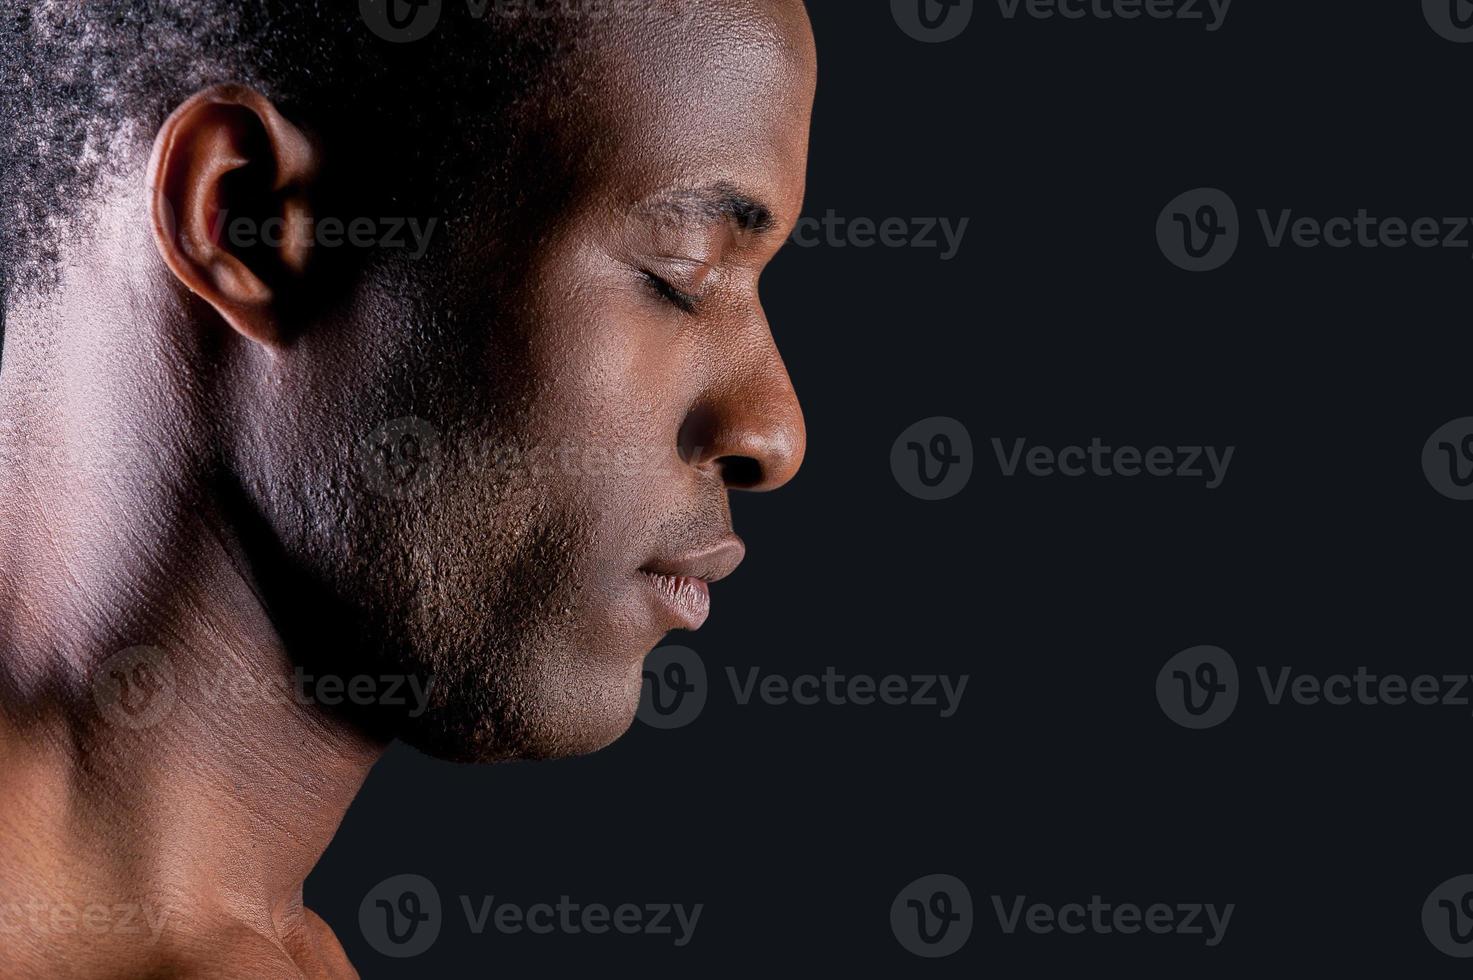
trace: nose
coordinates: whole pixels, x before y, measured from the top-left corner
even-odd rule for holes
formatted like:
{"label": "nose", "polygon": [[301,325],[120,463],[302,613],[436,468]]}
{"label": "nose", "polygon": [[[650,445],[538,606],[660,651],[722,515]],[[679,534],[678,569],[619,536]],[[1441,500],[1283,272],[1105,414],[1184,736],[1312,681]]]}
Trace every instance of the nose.
{"label": "nose", "polygon": [[788,372],[769,335],[759,356],[752,359],[742,369],[713,380],[688,413],[680,430],[681,457],[697,468],[714,469],[728,488],[757,491],[773,490],[787,483],[799,470],[806,448],[806,432],[802,412]]}

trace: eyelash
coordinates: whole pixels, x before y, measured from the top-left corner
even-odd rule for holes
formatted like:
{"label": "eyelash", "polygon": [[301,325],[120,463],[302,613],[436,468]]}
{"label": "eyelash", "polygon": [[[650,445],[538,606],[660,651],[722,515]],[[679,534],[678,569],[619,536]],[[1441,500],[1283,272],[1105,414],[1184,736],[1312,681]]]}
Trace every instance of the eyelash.
{"label": "eyelash", "polygon": [[665,279],[648,270],[641,270],[641,275],[646,284],[660,297],[687,314],[694,314],[697,310],[699,302],[698,298],[685,293],[675,287]]}

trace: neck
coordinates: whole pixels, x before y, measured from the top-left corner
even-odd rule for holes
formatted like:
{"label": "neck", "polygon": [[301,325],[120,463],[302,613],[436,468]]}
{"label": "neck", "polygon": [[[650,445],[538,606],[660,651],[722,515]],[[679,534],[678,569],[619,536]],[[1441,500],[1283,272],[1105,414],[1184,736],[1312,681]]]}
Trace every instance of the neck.
{"label": "neck", "polygon": [[[106,948],[76,923],[58,926],[55,910],[131,907],[132,933],[110,919],[119,943],[182,940],[241,925],[284,949],[302,929],[301,883],[321,855],[384,745],[296,694],[293,665],[263,606],[228,528],[203,492],[158,491],[176,460],[152,460],[134,444],[126,458],[93,449],[129,445],[103,421],[66,454],[33,452],[78,434],[61,413],[49,434],[39,418],[24,447],[7,437],[0,444],[0,923],[10,934],[0,958],[45,954],[59,947]],[[0,404],[0,417],[15,419],[14,405]]]}

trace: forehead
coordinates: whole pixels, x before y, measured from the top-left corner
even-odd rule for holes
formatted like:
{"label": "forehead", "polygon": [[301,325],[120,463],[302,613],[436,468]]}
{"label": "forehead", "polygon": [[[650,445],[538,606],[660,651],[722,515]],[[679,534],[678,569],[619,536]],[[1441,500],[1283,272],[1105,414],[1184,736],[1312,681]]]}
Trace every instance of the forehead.
{"label": "forehead", "polygon": [[577,89],[578,104],[567,138],[574,143],[571,156],[584,162],[588,186],[612,206],[625,206],[669,194],[670,189],[720,184],[767,203],[779,225],[795,221],[801,202],[815,74],[815,54],[807,17],[800,0],[701,2],[681,1],[635,17],[614,13],[590,36]]}

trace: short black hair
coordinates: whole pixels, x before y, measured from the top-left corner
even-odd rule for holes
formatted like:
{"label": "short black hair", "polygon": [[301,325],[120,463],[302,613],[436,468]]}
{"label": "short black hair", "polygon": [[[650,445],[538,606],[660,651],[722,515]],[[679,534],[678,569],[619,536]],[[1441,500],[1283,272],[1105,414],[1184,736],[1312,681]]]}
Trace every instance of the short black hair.
{"label": "short black hair", "polygon": [[[49,287],[62,241],[87,233],[79,220],[101,178],[130,150],[145,149],[169,113],[189,95],[214,83],[247,84],[274,101],[287,117],[316,131],[378,144],[377,155],[394,154],[369,181],[388,199],[408,208],[407,196],[443,181],[446,167],[473,166],[484,190],[508,169],[518,146],[516,122],[532,104],[551,98],[544,85],[558,76],[549,69],[566,59],[582,20],[531,0],[454,3],[437,0],[59,0],[8,0],[0,17],[0,270],[0,299],[9,300],[21,289]],[[433,32],[407,43],[387,39],[368,25],[368,7],[383,2],[400,3],[400,14],[431,3],[438,16]],[[438,201],[439,213],[449,216],[457,201]]]}

